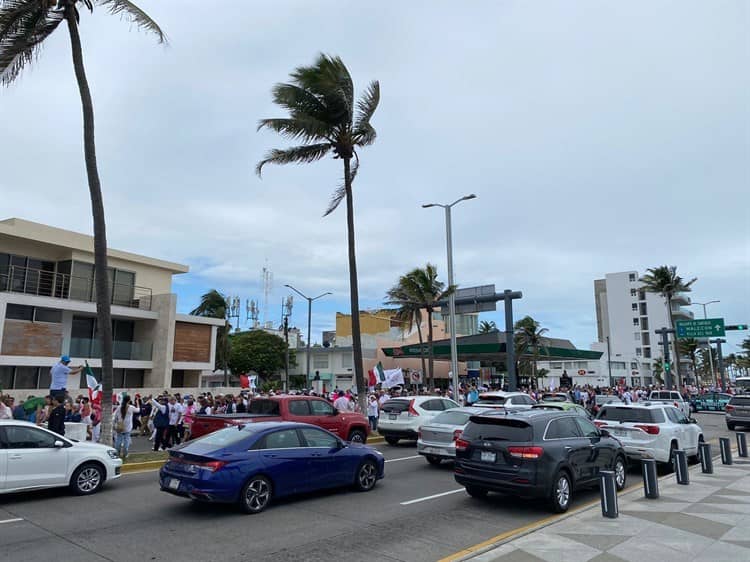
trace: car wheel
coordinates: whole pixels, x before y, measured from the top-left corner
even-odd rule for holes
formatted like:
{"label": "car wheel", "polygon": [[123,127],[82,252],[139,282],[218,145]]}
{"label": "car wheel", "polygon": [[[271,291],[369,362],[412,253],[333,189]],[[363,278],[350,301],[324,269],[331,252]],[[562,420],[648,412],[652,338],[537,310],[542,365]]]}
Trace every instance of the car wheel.
{"label": "car wheel", "polygon": [[73,492],[77,495],[87,495],[92,494],[98,491],[104,483],[105,477],[104,470],[100,465],[90,463],[82,465],[76,469],[71,478],[70,485]]}
{"label": "car wheel", "polygon": [[483,488],[471,486],[467,486],[466,489],[467,494],[473,498],[480,499],[486,498],[488,494],[488,490]]}
{"label": "car wheel", "polygon": [[678,448],[678,444],[673,441],[670,446],[668,461],[663,465],[665,474],[672,474],[675,469],[675,452]]}
{"label": "car wheel", "polygon": [[441,464],[442,460],[441,458],[433,455],[425,455],[425,457],[429,464],[434,465],[432,466],[437,466]]}
{"label": "car wheel", "polygon": [[386,436],[385,439],[385,440],[387,444],[395,446],[399,441],[399,439],[395,437]]}
{"label": "car wheel", "polygon": [[623,457],[619,456],[615,460],[614,470],[615,482],[617,491],[622,491],[625,487],[627,476],[627,463]]}
{"label": "car wheel", "polygon": [[558,513],[562,513],[568,510],[572,497],[572,484],[569,476],[566,471],[561,471],[554,477],[551,493],[551,505],[554,512]]}
{"label": "car wheel", "polygon": [[377,467],[374,461],[367,459],[359,467],[356,474],[355,483],[355,488],[359,491],[369,491],[374,488],[377,481]]}
{"label": "car wheel", "polygon": [[351,431],[348,437],[348,441],[355,443],[365,443],[367,437],[365,431],[358,429],[356,429]]}
{"label": "car wheel", "polygon": [[269,504],[272,498],[272,484],[265,476],[255,476],[246,483],[242,490],[240,498],[240,504],[243,511],[249,514],[261,513]]}

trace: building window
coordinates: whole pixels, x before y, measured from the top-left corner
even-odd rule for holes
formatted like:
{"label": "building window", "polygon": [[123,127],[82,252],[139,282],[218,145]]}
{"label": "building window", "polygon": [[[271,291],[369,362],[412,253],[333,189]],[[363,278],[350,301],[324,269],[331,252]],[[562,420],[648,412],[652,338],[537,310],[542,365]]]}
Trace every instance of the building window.
{"label": "building window", "polygon": [[633,318],[633,326],[639,326],[640,324],[640,322],[638,318]]}
{"label": "building window", "polygon": [[572,369],[573,367],[573,362],[565,362],[564,364],[564,368],[567,369]]}
{"label": "building window", "polygon": [[637,370],[639,367],[637,362],[631,362],[630,366],[631,370]]}
{"label": "building window", "polygon": [[588,363],[585,361],[578,361],[580,362],[576,362],[576,368],[579,369],[587,369],[588,367]]}
{"label": "building window", "polygon": [[651,358],[651,351],[650,347],[644,347],[643,350],[643,356],[646,358]]}
{"label": "building window", "polygon": [[32,321],[34,316],[34,307],[30,306],[14,304],[8,303],[6,310],[6,318],[16,320]]}
{"label": "building window", "polygon": [[647,316],[647,305],[644,301],[643,303],[640,303],[640,315],[643,316]]}
{"label": "building window", "polygon": [[633,288],[630,289],[630,294],[632,297],[636,297],[637,295],[637,289]]}
{"label": "building window", "polygon": [[626,363],[624,362],[614,361],[612,362],[611,363],[612,369],[619,370],[626,370]]}
{"label": "building window", "polygon": [[637,311],[639,310],[638,305],[638,303],[632,303],[632,307],[631,305],[632,311]]}
{"label": "building window", "polygon": [[634,335],[634,340],[637,341],[641,341],[641,333],[639,332],[635,332]]}
{"label": "building window", "polygon": [[328,369],[329,363],[328,355],[318,354],[313,356],[313,369]]}
{"label": "building window", "polygon": [[552,370],[553,369],[560,370],[563,368],[563,364],[559,362],[553,362],[550,365]]}
{"label": "building window", "polygon": [[642,355],[642,348],[638,347],[636,347],[636,355],[637,357],[641,357]]}
{"label": "building window", "polygon": [[629,276],[629,280],[630,282],[634,282],[637,281],[637,275],[634,273],[630,273]]}
{"label": "building window", "polygon": [[642,317],[641,320],[641,329],[646,331],[649,330],[649,325],[648,318],[646,317]]}
{"label": "building window", "polygon": [[640,291],[639,289],[639,300],[641,301],[645,301],[646,299],[646,291],[641,289]]}
{"label": "building window", "polygon": [[650,334],[647,332],[643,332],[642,335],[642,344],[645,346],[649,346],[650,344]]}
{"label": "building window", "polygon": [[346,353],[346,354],[342,355],[342,368],[353,368],[353,355]]}
{"label": "building window", "polygon": [[0,387],[6,389],[13,388],[13,380],[14,368],[10,366],[0,366]]}
{"label": "building window", "polygon": [[19,389],[34,389],[38,388],[38,375],[39,367],[16,367],[15,372],[14,388]]}

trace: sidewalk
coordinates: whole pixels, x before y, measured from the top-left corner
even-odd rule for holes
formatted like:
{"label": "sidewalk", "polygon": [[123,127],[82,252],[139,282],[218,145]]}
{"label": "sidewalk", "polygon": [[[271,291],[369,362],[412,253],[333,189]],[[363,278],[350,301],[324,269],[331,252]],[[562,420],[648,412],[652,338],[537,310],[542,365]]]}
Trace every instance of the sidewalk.
{"label": "sidewalk", "polygon": [[[702,474],[700,465],[690,467],[690,485],[677,485],[674,475],[660,480],[660,499],[644,499],[642,484],[635,490],[619,496],[619,519],[603,518],[599,503],[549,525],[509,541],[486,552],[467,559],[473,562],[530,562],[542,560],[552,562],[622,562],[660,562],[701,560],[738,562],[750,560],[750,460],[738,459],[734,451],[734,465],[723,466],[719,458],[714,460],[714,474]],[[641,483],[634,474],[628,484]]]}

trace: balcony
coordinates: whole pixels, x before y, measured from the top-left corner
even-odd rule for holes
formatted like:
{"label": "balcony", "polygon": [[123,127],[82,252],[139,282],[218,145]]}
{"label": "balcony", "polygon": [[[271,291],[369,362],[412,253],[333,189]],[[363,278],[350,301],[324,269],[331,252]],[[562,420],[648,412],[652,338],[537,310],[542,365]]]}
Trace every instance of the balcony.
{"label": "balcony", "polygon": [[[68,274],[47,271],[16,266],[11,266],[0,271],[0,292],[12,292],[87,302],[96,302],[96,293],[94,280],[86,277],[79,277]],[[152,292],[150,288],[109,282],[111,294],[110,301],[112,305],[145,310],[151,310]]]}
{"label": "balcony", "polygon": [[[113,360],[152,361],[152,343],[148,342],[139,342],[113,341]],[[101,358],[101,348],[99,339],[79,338],[72,338],[71,341],[69,355],[78,358]]]}
{"label": "balcony", "polygon": [[672,309],[672,315],[674,320],[690,320],[694,319],[694,315],[693,311],[683,308],[678,305],[673,304]]}
{"label": "balcony", "polygon": [[684,293],[676,293],[672,298],[672,303],[679,305],[691,305],[691,299]]}

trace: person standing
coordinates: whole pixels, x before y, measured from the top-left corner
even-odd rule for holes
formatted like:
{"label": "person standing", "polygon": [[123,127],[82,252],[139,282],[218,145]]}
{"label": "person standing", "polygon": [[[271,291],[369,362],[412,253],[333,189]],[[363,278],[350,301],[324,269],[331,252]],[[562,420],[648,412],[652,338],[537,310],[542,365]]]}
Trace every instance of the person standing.
{"label": "person standing", "polygon": [[52,403],[48,418],[48,429],[62,436],[65,434],[65,427],[64,423],[66,414],[65,409],[58,395],[52,396]]}
{"label": "person standing", "polygon": [[0,393],[0,419],[13,419],[13,398],[8,396],[4,396]]}
{"label": "person standing", "polygon": [[168,447],[169,414],[166,396],[160,396],[158,400],[151,399],[152,406],[155,413],[153,421],[154,429],[154,451],[158,451],[160,447],[165,451]]}
{"label": "person standing", "polygon": [[114,430],[115,434],[114,441],[114,447],[123,459],[127,458],[131,441],[131,433],[133,430],[133,417],[140,409],[131,404],[131,400],[128,395],[124,395],[121,405],[116,409],[114,417]]}
{"label": "person standing", "polygon": [[58,363],[53,366],[50,371],[51,382],[50,387],[50,394],[59,396],[59,402],[63,403],[65,399],[68,376],[77,374],[83,370],[83,366],[69,367],[71,360],[69,356],[63,355]]}
{"label": "person standing", "polygon": [[376,395],[370,395],[367,408],[367,412],[368,418],[370,425],[372,431],[377,431],[378,422],[379,416],[379,405]]}
{"label": "person standing", "polygon": [[167,447],[180,444],[180,427],[182,423],[183,413],[182,406],[177,401],[174,396],[169,399],[169,411],[168,442]]}
{"label": "person standing", "polygon": [[335,408],[340,412],[347,412],[349,409],[349,399],[345,395],[344,391],[340,390],[338,392],[338,396],[333,403],[334,408]]}

